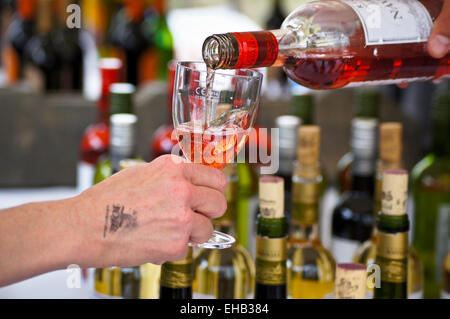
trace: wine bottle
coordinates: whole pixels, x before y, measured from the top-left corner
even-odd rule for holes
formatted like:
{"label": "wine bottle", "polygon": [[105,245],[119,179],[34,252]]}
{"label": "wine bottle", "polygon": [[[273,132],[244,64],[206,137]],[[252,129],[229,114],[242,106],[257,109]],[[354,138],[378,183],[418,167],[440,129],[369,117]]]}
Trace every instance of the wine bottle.
{"label": "wine bottle", "polygon": [[[232,248],[220,250],[216,249],[201,249],[198,253],[194,260],[194,279],[193,283],[194,299],[252,299],[254,286],[255,266],[253,261],[250,255],[246,249],[240,245],[238,237],[237,242]],[[236,218],[238,202],[238,189],[239,185],[237,172],[235,164],[228,164],[223,171],[227,177],[227,187],[225,193],[228,206],[226,213],[220,218],[214,221],[214,228],[219,231],[235,236],[236,234]]]}
{"label": "wine bottle", "polygon": [[25,47],[34,34],[35,26],[35,0],[17,0],[17,10],[11,23],[6,31],[6,42],[3,48],[2,59],[8,85],[16,84],[19,80],[23,78],[24,58]]}
{"label": "wine bottle", "polygon": [[[360,118],[379,119],[380,106],[381,100],[381,94],[378,89],[361,89],[357,94],[357,102],[355,103],[354,114],[354,118]],[[338,176],[339,186],[339,191],[341,194],[351,189],[352,183],[352,169],[354,158],[353,153],[350,151],[341,157],[337,165]]]}
{"label": "wine bottle", "polygon": [[183,260],[175,262],[167,262],[163,264],[161,269],[160,290],[160,299],[192,299],[192,285],[194,269],[193,268],[193,252],[192,248],[189,248],[187,256]]}
{"label": "wine bottle", "polygon": [[57,13],[56,18],[58,28],[52,33],[52,38],[58,58],[59,68],[60,89],[64,90],[79,91],[82,89],[83,81],[83,51],[80,38],[81,34],[80,29],[67,27],[67,17],[66,8],[74,1],[70,0],[59,0],[54,3],[57,5]]}
{"label": "wine bottle", "polygon": [[320,147],[320,127],[311,125],[304,125],[298,131],[298,137],[297,160],[292,180],[293,187],[292,194],[292,221],[290,230],[288,256],[287,260],[288,276],[288,287],[289,297],[293,299],[321,299],[334,290],[335,260],[329,251],[321,245],[318,223],[319,217],[319,205],[320,189],[322,181],[321,168],[319,161]]}
{"label": "wine bottle", "polygon": [[421,0],[378,2],[367,0],[341,0],[325,1],[321,0],[301,5],[289,15],[278,30],[216,34],[207,38],[203,45],[203,59],[210,69],[232,69],[278,66],[284,66],[284,70],[291,79],[304,86],[315,89],[329,89],[347,86],[380,85],[441,78],[449,74],[449,55],[440,59],[435,59],[428,55],[426,43],[433,27],[433,22],[441,11],[443,0]]}
{"label": "wine bottle", "polygon": [[278,142],[279,154],[279,168],[276,174],[284,179],[284,193],[286,216],[289,225],[291,219],[290,212],[292,193],[292,177],[294,165],[296,158],[296,153],[298,130],[301,124],[301,119],[296,116],[288,115],[280,116],[275,119],[275,125],[279,130],[279,138]]}
{"label": "wine bottle", "polygon": [[100,60],[101,83],[101,96],[97,103],[97,122],[87,127],[84,132],[80,144],[80,159],[77,168],[77,188],[80,193],[93,185],[94,179],[95,169],[101,157],[108,152],[109,142],[109,119],[110,111],[109,102],[110,86],[114,83],[120,82],[120,77],[122,62],[118,59],[108,58]]}
{"label": "wine bottle", "polygon": [[367,119],[357,118],[352,121],[352,139],[351,143],[354,160],[352,171],[352,189],[344,193],[340,198],[338,203],[333,212],[332,221],[332,252],[337,262],[342,263],[351,262],[359,245],[369,239],[372,233],[374,224],[373,202],[377,131],[377,121],[373,119]]}
{"label": "wine bottle", "polygon": [[450,299],[450,252],[449,252],[446,257],[443,264],[442,270],[443,276],[441,292],[441,299]]}
{"label": "wine bottle", "polygon": [[366,289],[367,271],[365,266],[358,264],[338,264],[336,270],[335,294],[334,292],[335,299],[366,299]]}
{"label": "wine bottle", "polygon": [[[375,199],[374,210],[375,216],[381,211],[382,193],[382,177],[385,170],[390,169],[399,169],[403,168],[402,161],[402,150],[403,146],[402,139],[402,134],[403,128],[401,123],[395,122],[387,122],[381,124],[379,130],[379,159],[377,165],[375,188]],[[408,252],[408,298],[413,299],[420,299],[423,295],[423,266],[421,261],[414,248],[409,245]],[[376,253],[377,236],[375,228],[371,239],[362,244],[355,254],[353,261],[364,265],[369,266],[375,263]],[[373,294],[373,288],[368,288],[369,292]]]}
{"label": "wine bottle", "polygon": [[259,184],[260,212],[257,222],[256,257],[256,274],[255,299],[285,299],[287,296],[287,279],[286,268],[287,246],[287,225],[284,210],[284,181],[281,177],[269,176],[260,177]]}
{"label": "wine bottle", "polygon": [[126,81],[134,85],[146,82],[155,78],[155,66],[153,61],[148,61],[154,59],[149,54],[153,44],[153,33],[151,29],[151,23],[145,19],[145,3],[141,0],[125,0],[123,8],[119,10],[113,18],[110,24],[110,28],[108,34],[109,43],[115,48],[116,54],[124,64],[126,76]]}
{"label": "wine bottle", "polygon": [[413,199],[415,214],[413,244],[424,264],[424,298],[439,298],[441,278],[441,266],[448,251],[450,208],[450,96],[447,92],[437,97],[433,110],[433,144],[431,153],[415,165],[412,174]]}
{"label": "wine bottle", "polygon": [[169,63],[173,58],[174,53],[173,42],[173,38],[171,33],[167,22],[166,9],[166,0],[153,0],[153,6],[156,10],[157,20],[154,26],[154,43],[157,54],[158,66],[157,64],[158,71],[157,78],[162,79],[166,79],[168,74],[167,69]]}
{"label": "wine bottle", "polygon": [[374,299],[406,299],[407,295],[408,241],[409,221],[406,212],[406,208],[408,188],[408,173],[403,170],[387,170],[383,173],[382,194],[383,192],[382,207],[377,224],[377,249],[375,262],[380,268],[380,287],[375,286]]}
{"label": "wine bottle", "polygon": [[54,26],[53,11],[53,5],[52,0],[37,0],[37,33],[27,42],[24,53],[25,58],[24,77],[28,84],[36,91],[45,91],[58,90],[60,87],[59,59],[51,35]]}
{"label": "wine bottle", "polygon": [[[111,121],[109,148],[109,157],[101,160],[97,165],[94,176],[94,185],[115,173],[119,170],[121,160],[135,157],[136,147],[136,127],[137,117],[133,114],[133,104],[132,100],[135,89],[134,85],[127,83],[115,83],[110,86],[110,106],[111,112],[110,123]],[[127,117],[128,114],[132,116]],[[114,124],[112,120],[116,121]]]}
{"label": "wine bottle", "polygon": [[293,95],[291,99],[291,114],[300,118],[303,125],[315,125],[315,99],[314,95],[310,94],[301,94],[299,95]]}

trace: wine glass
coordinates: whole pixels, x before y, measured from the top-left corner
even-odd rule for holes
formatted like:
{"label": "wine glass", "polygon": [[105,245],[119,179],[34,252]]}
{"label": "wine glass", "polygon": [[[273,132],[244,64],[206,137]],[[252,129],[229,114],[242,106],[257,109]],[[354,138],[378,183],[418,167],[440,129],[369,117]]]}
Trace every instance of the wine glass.
{"label": "wine glass", "polygon": [[[253,125],[259,104],[259,100],[262,80],[262,74],[256,71],[244,69],[212,71],[208,69],[204,63],[198,62],[178,62],[175,77],[172,112],[175,131],[179,145],[185,157],[193,163],[198,163],[219,169],[223,168],[229,163],[233,162],[236,156],[246,143],[246,139]],[[223,249],[232,247],[236,241],[233,237],[215,230],[208,242],[201,244],[189,243],[189,246],[213,249]]]}

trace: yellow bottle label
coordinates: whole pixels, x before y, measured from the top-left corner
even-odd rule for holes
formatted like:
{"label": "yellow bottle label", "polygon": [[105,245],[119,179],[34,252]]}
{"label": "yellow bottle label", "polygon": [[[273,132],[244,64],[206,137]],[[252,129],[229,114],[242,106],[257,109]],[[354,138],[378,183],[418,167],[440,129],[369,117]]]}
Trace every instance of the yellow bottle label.
{"label": "yellow bottle label", "polygon": [[281,238],[271,238],[258,236],[257,239],[256,265],[256,283],[268,285],[281,285],[286,283],[286,277],[287,275],[286,270],[287,248],[287,237]]}
{"label": "yellow bottle label", "polygon": [[162,265],[161,270],[161,286],[169,288],[184,288],[192,286],[193,274],[193,266],[192,262],[193,260],[192,255],[193,257],[192,249],[189,249],[189,253],[183,260],[175,262],[168,262]]}
{"label": "yellow bottle label", "polygon": [[375,263],[379,265],[381,270],[381,280],[389,282],[398,283],[406,282],[407,278],[407,266],[408,244],[408,233],[406,232],[394,234],[390,234],[378,232],[377,237],[377,255]]}
{"label": "yellow bottle label", "polygon": [[320,190],[320,184],[318,183],[293,183],[293,195],[292,199],[294,203],[301,203],[310,204],[317,203],[319,198]]}

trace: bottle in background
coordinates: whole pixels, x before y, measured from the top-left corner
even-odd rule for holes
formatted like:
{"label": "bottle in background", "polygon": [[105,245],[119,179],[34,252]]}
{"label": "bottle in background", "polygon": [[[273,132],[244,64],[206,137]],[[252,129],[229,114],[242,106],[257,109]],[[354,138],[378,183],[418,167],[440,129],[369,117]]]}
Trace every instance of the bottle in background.
{"label": "bottle in background", "polygon": [[288,115],[280,116],[275,119],[275,127],[279,129],[279,168],[276,175],[284,179],[284,191],[285,207],[288,223],[290,225],[291,215],[292,181],[292,177],[294,169],[294,164],[296,160],[296,150],[297,146],[298,130],[302,124],[301,119],[296,116]]}
{"label": "bottle in background", "polygon": [[[268,31],[226,33],[213,35],[207,38],[203,45],[203,59],[211,69],[232,69],[283,66],[285,71],[290,78],[301,85],[315,89],[330,89],[348,86],[380,85],[441,78],[449,74],[449,55],[440,59],[434,59],[427,52],[427,42],[433,26],[433,22],[442,9],[443,1],[437,1],[377,2],[369,0],[356,1],[346,0],[327,1],[323,0],[305,3],[292,12],[283,23],[280,29]],[[375,13],[379,23],[373,23]],[[394,6],[396,14],[391,14]],[[402,22],[398,23],[400,15]]]}
{"label": "bottle in background", "polygon": [[[255,266],[252,258],[247,250],[239,244],[239,238],[237,238],[237,244],[231,248],[222,250],[214,249],[201,249],[196,256],[194,262],[194,279],[193,283],[194,299],[252,299],[254,286]],[[236,217],[238,205],[238,189],[239,185],[236,164],[228,164],[223,170],[227,177],[227,187],[225,193],[228,206],[226,213],[219,219],[213,221],[215,229],[230,235],[236,238]]]}
{"label": "bottle in background", "polygon": [[336,279],[335,284],[334,295],[335,299],[366,299],[366,289],[367,271],[365,266],[358,264],[338,264],[336,270]]}
{"label": "bottle in background", "polygon": [[51,36],[54,26],[54,13],[52,0],[36,0],[36,23],[37,31],[35,35],[27,42],[24,54],[25,58],[24,77],[27,83],[35,90],[40,92],[58,90],[60,87],[60,63],[56,49]]}
{"label": "bottle in background", "polygon": [[164,0],[153,0],[153,7],[156,12],[156,21],[154,24],[154,49],[156,50],[156,54],[155,58],[157,62],[157,66],[158,70],[156,77],[159,79],[164,80],[168,77],[167,66],[173,58],[174,54],[173,42],[173,38],[167,23],[166,8],[168,1]]}
{"label": "bottle in background", "polygon": [[94,178],[94,185],[115,173],[119,170],[119,164],[121,160],[126,159],[134,158],[136,153],[136,141],[137,137],[136,127],[137,117],[133,114],[133,95],[135,91],[134,85],[127,83],[115,83],[110,86],[110,105],[111,115],[110,119],[111,125],[109,134],[110,138],[108,147],[109,155],[107,159],[101,159],[96,168]]}
{"label": "bottle in background", "polygon": [[292,96],[291,101],[291,114],[300,118],[303,125],[312,125],[316,124],[315,119],[315,99],[314,95],[309,93],[305,94],[296,94]]}
{"label": "bottle in background", "polygon": [[[402,148],[403,150],[402,135],[403,127],[401,123],[395,122],[387,122],[381,124],[379,130],[379,158],[377,163],[377,167],[375,189],[374,217],[376,217],[381,210],[382,194],[382,179],[384,171],[388,169],[403,169],[402,158]],[[421,299],[423,296],[423,266],[421,261],[413,247],[409,245],[408,252],[408,299]],[[362,244],[356,253],[353,262],[368,266],[375,264],[377,239],[377,232],[375,227],[371,239]],[[373,295],[373,288],[369,288],[369,292]]]}
{"label": "bottle in background", "polygon": [[109,122],[110,108],[109,97],[111,84],[120,82],[121,66],[123,65],[119,59],[109,58],[100,60],[101,83],[101,96],[97,103],[97,122],[87,127],[84,132],[80,144],[80,159],[77,168],[77,188],[80,193],[93,185],[95,170],[100,158],[107,153],[109,144]]}
{"label": "bottle in background", "polygon": [[450,223],[450,95],[446,92],[437,97],[433,111],[433,144],[431,153],[415,165],[412,171],[412,188],[414,207],[414,222],[413,245],[424,264],[424,298],[439,298],[442,279],[442,265],[448,250],[448,246]]}
{"label": "bottle in background", "polygon": [[187,256],[183,260],[176,262],[168,262],[163,264],[161,268],[160,291],[159,299],[192,299],[192,286],[194,270],[193,267],[193,249],[189,248]]}
{"label": "bottle in background", "polygon": [[[120,162],[126,159],[130,159],[135,157],[136,134],[137,117],[132,114],[115,114],[111,116],[111,128],[109,158],[98,164],[95,176],[95,183],[99,183],[120,170]],[[94,274],[95,282],[94,289],[96,297],[101,298],[127,298],[134,299],[139,298],[140,280],[140,267],[127,267],[123,268],[117,267],[111,267],[109,268],[96,268]],[[109,208],[113,214],[117,209],[119,212],[125,208],[118,205],[113,205]]]}
{"label": "bottle in background", "polygon": [[338,203],[333,212],[332,221],[332,253],[338,263],[346,263],[352,261],[359,246],[364,242],[369,239],[372,234],[374,223],[373,202],[375,178],[375,167],[377,143],[377,120],[369,119],[357,118],[352,121],[352,139],[351,143],[354,159],[352,167],[352,188],[341,196]]}
{"label": "bottle in background", "polygon": [[153,35],[151,24],[145,17],[145,2],[142,0],[123,0],[123,6],[116,14],[113,18],[109,26],[108,36],[109,42],[115,49],[115,55],[121,59],[124,65],[125,74],[126,81],[134,85],[142,84],[155,78],[157,72],[154,57],[151,56],[151,51],[153,44]]}
{"label": "bottle in background", "polygon": [[450,299],[450,252],[449,252],[446,257],[443,264],[442,270],[443,276],[441,294],[441,299]]}
{"label": "bottle in background", "polygon": [[19,0],[15,3],[17,4],[16,12],[13,19],[6,32],[6,42],[3,47],[2,58],[3,66],[6,76],[8,85],[13,85],[23,78],[24,60],[24,54],[26,45],[33,35],[35,30],[35,0]]}
{"label": "bottle in background", "polygon": [[320,240],[319,225],[319,204],[320,190],[322,181],[321,168],[319,160],[320,148],[320,127],[311,125],[301,126],[298,132],[297,160],[292,178],[292,220],[290,228],[289,244],[287,264],[288,272],[288,286],[289,298],[296,299],[321,299],[334,290],[335,260],[329,251],[323,247]]}
{"label": "bottle in background", "polygon": [[406,208],[408,188],[408,173],[403,170],[386,170],[383,174],[382,194],[383,192],[382,207],[377,224],[377,250],[375,262],[379,267],[380,271],[380,287],[375,286],[374,299],[407,299],[408,242],[409,222],[406,212]]}
{"label": "bottle in background", "polygon": [[52,40],[58,56],[59,69],[60,73],[59,77],[60,81],[60,89],[64,90],[81,91],[83,84],[83,51],[80,38],[81,31],[77,28],[69,28],[67,25],[67,21],[68,13],[66,13],[66,8],[73,3],[73,0],[58,0],[54,2],[56,15],[57,28],[52,35]]}
{"label": "bottle in background", "polygon": [[260,177],[259,184],[260,212],[258,217],[257,224],[256,255],[255,299],[287,299],[287,276],[286,269],[287,247],[287,224],[284,211],[284,180],[280,177],[268,176]]}
{"label": "bottle in background", "polygon": [[[379,120],[379,116],[381,99],[381,94],[379,90],[375,89],[369,89],[365,88],[358,91],[357,96],[357,102],[355,103],[354,114],[354,118],[362,118],[375,119]],[[351,151],[342,156],[337,165],[339,187],[339,191],[341,194],[351,189],[352,185],[352,169],[354,158],[353,154]]]}

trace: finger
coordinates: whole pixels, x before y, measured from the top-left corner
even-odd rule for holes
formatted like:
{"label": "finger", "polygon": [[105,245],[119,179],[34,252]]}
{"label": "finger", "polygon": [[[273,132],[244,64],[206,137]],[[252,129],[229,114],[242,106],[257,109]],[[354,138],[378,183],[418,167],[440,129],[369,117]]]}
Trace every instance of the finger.
{"label": "finger", "polygon": [[223,193],[211,188],[198,186],[194,186],[192,193],[190,206],[192,210],[205,216],[211,219],[215,219],[221,217],[225,212],[227,208],[227,203],[225,197]]}
{"label": "finger", "polygon": [[227,184],[226,176],[220,170],[199,164],[194,164],[191,163],[183,165],[183,170],[185,178],[193,184],[197,186],[202,186],[212,188],[217,190],[221,192],[225,192],[226,182]]}
{"label": "finger", "polygon": [[445,56],[449,52],[450,48],[450,0],[445,0],[442,10],[439,16],[436,20],[433,29],[432,34],[428,42],[428,50],[431,56],[435,58],[441,58]]}
{"label": "finger", "polygon": [[204,216],[203,215],[194,213],[194,214],[191,233],[189,242],[193,243],[198,244],[204,243],[208,241],[212,235],[213,231],[214,230],[212,225],[211,220]]}

